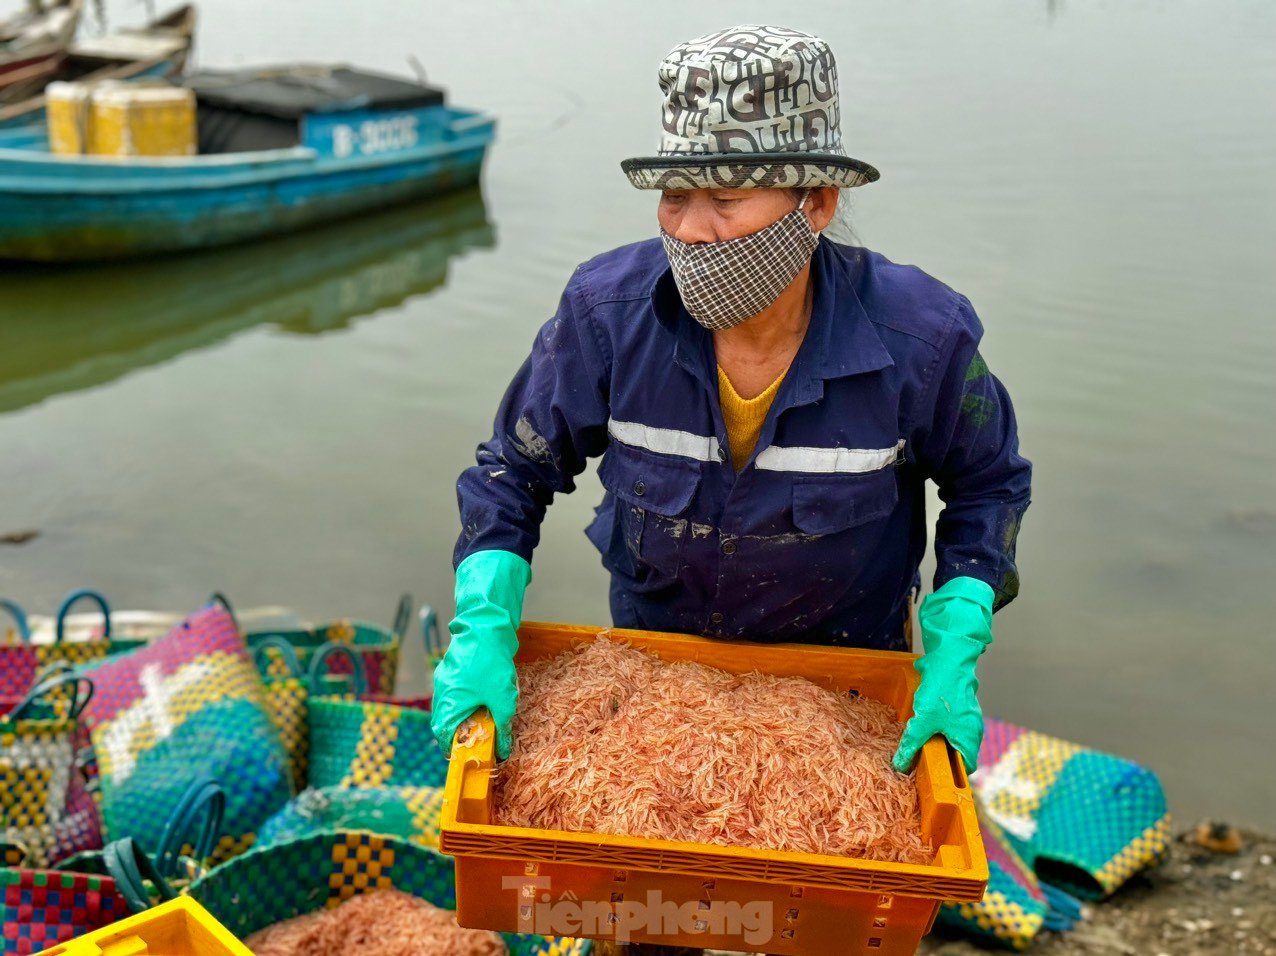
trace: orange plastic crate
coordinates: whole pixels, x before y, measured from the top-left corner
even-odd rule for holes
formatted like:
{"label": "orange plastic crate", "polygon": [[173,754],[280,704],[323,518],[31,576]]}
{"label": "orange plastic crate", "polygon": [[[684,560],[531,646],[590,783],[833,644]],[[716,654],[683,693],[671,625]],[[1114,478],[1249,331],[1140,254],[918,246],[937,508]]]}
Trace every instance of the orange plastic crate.
{"label": "orange plastic crate", "polygon": [[252,956],[252,952],[198,903],[189,897],[183,896],[42,952],[36,956]]}
{"label": "orange plastic crate", "polygon": [[[911,954],[931,926],[941,902],[981,900],[988,880],[988,868],[969,785],[959,757],[939,738],[924,746],[916,773],[923,834],[937,850],[929,866],[867,861],[831,856],[491,825],[495,737],[489,716],[482,717],[487,732],[454,746],[445,791],[439,848],[456,859],[458,922],[468,927],[800,956],[834,953]],[[527,623],[520,630],[519,663],[553,656],[603,633],[646,650],[667,661],[694,660],[734,673],[758,672],[803,677],[837,692],[855,691],[893,706],[902,722],[908,718],[918,679],[912,654],[796,645],[761,645],[641,631]]]}

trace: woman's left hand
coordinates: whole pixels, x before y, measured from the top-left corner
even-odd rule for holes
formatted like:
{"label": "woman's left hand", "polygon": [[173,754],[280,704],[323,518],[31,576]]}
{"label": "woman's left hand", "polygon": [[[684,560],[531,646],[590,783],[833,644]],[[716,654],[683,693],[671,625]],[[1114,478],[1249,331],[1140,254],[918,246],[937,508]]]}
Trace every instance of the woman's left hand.
{"label": "woman's left hand", "polygon": [[922,602],[919,617],[925,654],[914,665],[921,676],[921,682],[913,701],[914,715],[908,723],[892,764],[898,772],[909,772],[922,746],[935,735],[943,735],[961,755],[968,772],[975,771],[984,728],[983,716],[977,697],[979,683],[975,673],[977,659],[992,641],[991,623],[994,591],[987,583],[968,577],[958,577],[949,581]]}

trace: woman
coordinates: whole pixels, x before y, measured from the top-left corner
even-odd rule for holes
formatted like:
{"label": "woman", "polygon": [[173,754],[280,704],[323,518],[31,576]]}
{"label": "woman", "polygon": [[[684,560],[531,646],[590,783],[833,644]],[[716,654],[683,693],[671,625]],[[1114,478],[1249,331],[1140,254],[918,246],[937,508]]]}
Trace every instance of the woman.
{"label": "woman", "polygon": [[457,611],[448,652],[435,674],[434,732],[447,749],[461,720],[486,705],[498,724],[498,752],[507,757],[517,692],[513,658],[524,593],[544,511],[595,455],[607,494],[588,533],[610,573],[614,625],[730,638],[908,650],[908,622],[926,539],[924,482],[934,480],[946,505],[937,522],[935,590],[921,604],[922,679],[894,766],[907,772],[925,740],[942,733],[974,769],[983,732],[974,664],[991,640],[992,612],[1016,596],[1015,539],[1029,496],[1030,465],[1020,455],[1010,398],[976,352],[983,329],[967,300],[924,272],[820,236],[833,220],[840,190],[875,181],[878,171],[843,154],[834,59],[823,40],[785,28],[742,26],[681,44],[660,65],[664,131],[658,155],[621,164],[634,187],[659,191],[660,237],[603,254],[578,268],[499,407],[494,433],[457,484],[463,530],[455,551]]}

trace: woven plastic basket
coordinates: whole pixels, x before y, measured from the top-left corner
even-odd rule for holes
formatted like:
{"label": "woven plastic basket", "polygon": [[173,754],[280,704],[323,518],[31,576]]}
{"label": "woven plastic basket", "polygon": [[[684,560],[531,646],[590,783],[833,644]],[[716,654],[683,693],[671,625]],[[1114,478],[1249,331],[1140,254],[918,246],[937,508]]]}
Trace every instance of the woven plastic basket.
{"label": "woven plastic basket", "polygon": [[1140,871],[1161,864],[1168,856],[1172,825],[1163,788],[1155,773],[1133,762],[999,720],[989,719],[980,753],[980,772],[973,782],[988,818],[999,824],[1011,844],[1041,880],[1081,899],[1096,900],[1107,897]]}
{"label": "woven plastic basket", "polygon": [[103,822],[109,838],[131,835],[149,852],[157,850],[165,821],[193,780],[203,774],[219,783],[227,792],[225,823],[214,859],[223,860],[251,846],[257,828],[291,798],[291,771],[277,731],[266,712],[263,685],[228,611],[212,604],[193,615],[164,638],[127,655],[108,658],[87,671],[98,691],[83,715],[91,731],[100,771]]}
{"label": "woven plastic basket", "polygon": [[429,711],[399,705],[337,699],[326,697],[310,701],[310,745],[309,782],[312,787],[350,786],[442,786],[447,776],[448,763],[432,734]]}
{"label": "woven plastic basket", "polygon": [[[109,654],[124,653],[163,638],[186,617],[185,613],[168,610],[144,609],[121,609],[107,605],[106,598],[93,591],[97,610],[66,614],[64,620],[64,641],[76,644],[100,639],[109,633]],[[240,631],[263,631],[267,628],[299,629],[309,626],[294,609],[278,606],[264,606],[233,610],[228,599],[221,592],[214,592],[208,600],[222,605],[234,617]],[[27,618],[33,642],[38,645],[51,642],[56,632],[57,617],[32,614]]]}
{"label": "woven plastic basket", "polygon": [[[453,861],[421,846],[365,832],[342,830],[257,848],[215,869],[193,883],[188,893],[240,939],[272,924],[324,908],[330,908],[358,894],[391,888],[414,895],[444,909],[456,909]],[[584,956],[592,950],[589,941],[522,934],[502,934],[512,956]]]}
{"label": "woven plastic basket", "polygon": [[109,845],[91,860],[96,869],[79,871],[24,869],[0,869],[0,897],[3,913],[3,953],[32,954],[126,918],[130,911],[149,908],[156,894],[163,900],[172,898],[173,890],[132,840],[126,838]]}
{"label": "woven plastic basket", "polygon": [[409,841],[426,847],[437,848],[444,790],[431,787],[393,787],[359,788],[332,787],[308,790],[298,796],[263,826],[259,834],[259,845],[270,845],[334,830],[364,830]]}
{"label": "woven plastic basket", "polygon": [[[359,657],[351,655],[354,671],[355,697],[312,694],[308,701],[310,746],[308,782],[311,787],[376,787],[393,786],[424,787],[441,786],[446,779],[448,763],[430,728],[429,698],[407,699],[367,694]],[[346,650],[344,645],[328,645],[315,656],[310,675],[312,689],[317,687],[328,658],[337,658],[333,652]]]}
{"label": "woven plastic basket", "polygon": [[130,912],[111,877],[93,874],[34,869],[0,869],[0,910],[3,916],[2,937],[3,953],[27,956],[69,939],[110,924],[126,916]]}
{"label": "woven plastic basket", "polygon": [[0,697],[19,697],[28,691],[42,671],[50,665],[64,662],[76,666],[106,657],[111,645],[108,616],[104,634],[76,641],[66,640],[65,619],[71,607],[83,599],[91,600],[99,604],[105,615],[110,615],[100,595],[86,589],[73,591],[64,599],[58,611],[53,639],[48,642],[33,642],[27,617],[20,606],[13,601],[0,599],[0,610],[7,611],[17,630],[0,633]]}
{"label": "woven plastic basket", "polygon": [[[313,680],[303,672],[299,659],[292,645],[281,636],[271,635],[254,646],[253,654],[258,670],[262,674],[266,692],[266,709],[279,732],[281,741],[287,751],[295,791],[300,792],[307,786],[309,749],[309,701],[315,689]],[[322,654],[315,654],[311,664],[322,660]],[[353,655],[346,645],[339,646]],[[279,677],[281,664],[285,675]]]}
{"label": "woven plastic basket", "polygon": [[80,713],[93,695],[92,682],[67,671],[60,671],[35,684],[19,701],[0,697],[0,842],[19,848],[25,863],[38,867],[51,865],[70,855],[101,846],[101,829],[97,810],[77,762]]}
{"label": "woven plastic basket", "polygon": [[[372,623],[347,619],[337,620],[309,628],[283,630],[251,631],[245,636],[251,649],[271,636],[282,638],[292,645],[303,669],[308,668],[312,657],[319,648],[330,642],[351,645],[360,655],[371,688],[378,693],[390,694],[394,692],[403,637],[412,616],[413,599],[405,593],[400,599],[392,626],[388,629]],[[272,660],[264,676],[287,677],[287,670],[276,660]],[[350,674],[341,661],[333,669],[338,674]]]}

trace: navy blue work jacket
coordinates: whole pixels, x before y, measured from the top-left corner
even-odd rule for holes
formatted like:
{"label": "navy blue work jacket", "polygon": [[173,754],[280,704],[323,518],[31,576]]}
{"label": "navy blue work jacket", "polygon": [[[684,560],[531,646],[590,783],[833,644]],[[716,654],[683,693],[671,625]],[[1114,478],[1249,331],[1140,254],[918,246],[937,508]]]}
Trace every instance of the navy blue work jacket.
{"label": "navy blue work jacket", "polygon": [[821,239],[813,256],[814,297],[809,328],[769,412],[754,453],[738,475],[732,467],[720,403],[712,337],[684,310],[659,240],[648,240],[605,253],[578,268],[499,406],[493,434],[457,482],[462,531],[453,556],[456,564],[475,551],[502,549],[531,560],[546,507],[555,493],[570,492],[589,458],[603,455],[598,474],[607,492],[587,533],[611,574],[614,625],[721,637],[901,649],[904,617],[926,544],[924,481],[933,479],[945,504],[937,526],[937,587],[954,577],[971,576],[992,585],[999,608],[1019,591],[1014,549],[1020,519],[1029,502],[1030,464],[1020,454],[1010,397],[976,352],[983,329],[968,300],[915,267],[896,265],[874,252]]}

